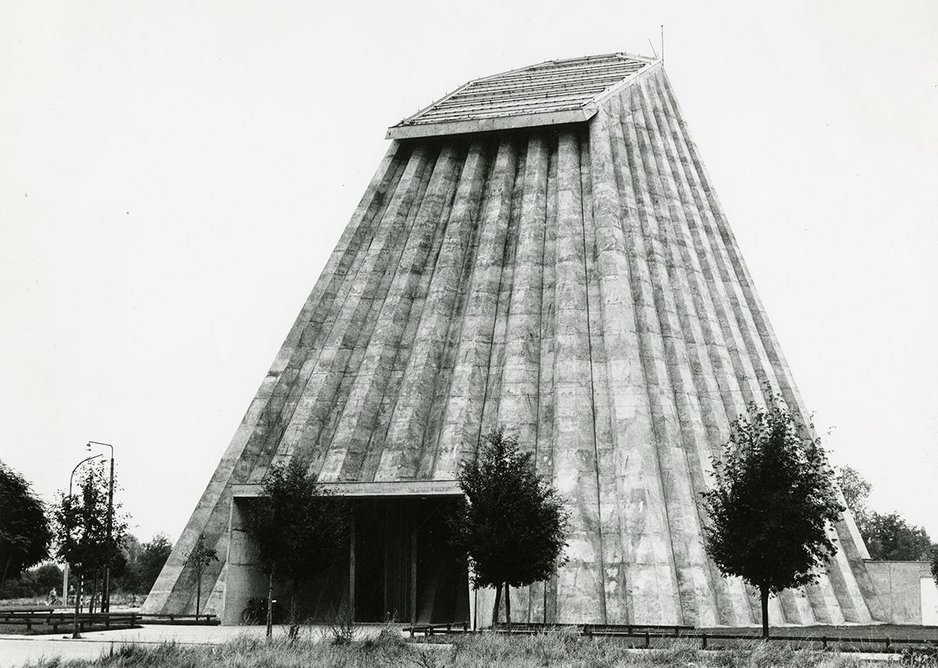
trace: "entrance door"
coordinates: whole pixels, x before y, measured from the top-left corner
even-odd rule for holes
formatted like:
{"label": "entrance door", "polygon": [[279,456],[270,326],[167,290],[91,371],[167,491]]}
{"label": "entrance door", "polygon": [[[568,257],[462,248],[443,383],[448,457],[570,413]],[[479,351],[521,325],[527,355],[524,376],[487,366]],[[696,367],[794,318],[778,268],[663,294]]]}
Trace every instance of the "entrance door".
{"label": "entrance door", "polygon": [[454,510],[456,501],[447,497],[380,497],[376,498],[355,499],[352,503],[354,516],[354,546],[352,558],[354,577],[355,620],[362,622],[405,622],[448,623],[468,621],[468,578],[465,560],[451,546],[448,519]]}

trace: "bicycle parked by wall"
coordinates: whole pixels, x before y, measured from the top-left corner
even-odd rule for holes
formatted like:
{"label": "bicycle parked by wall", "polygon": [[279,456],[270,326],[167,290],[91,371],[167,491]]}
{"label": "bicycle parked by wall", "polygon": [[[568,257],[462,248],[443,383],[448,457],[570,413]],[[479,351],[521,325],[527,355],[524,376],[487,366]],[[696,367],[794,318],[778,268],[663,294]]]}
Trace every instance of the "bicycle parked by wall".
{"label": "bicycle parked by wall", "polygon": [[[267,609],[267,597],[261,598],[250,598],[248,604],[243,610],[241,614],[240,619],[242,625],[257,625],[266,623]],[[278,624],[283,621],[283,611],[275,598],[272,602],[272,613],[273,623]]]}

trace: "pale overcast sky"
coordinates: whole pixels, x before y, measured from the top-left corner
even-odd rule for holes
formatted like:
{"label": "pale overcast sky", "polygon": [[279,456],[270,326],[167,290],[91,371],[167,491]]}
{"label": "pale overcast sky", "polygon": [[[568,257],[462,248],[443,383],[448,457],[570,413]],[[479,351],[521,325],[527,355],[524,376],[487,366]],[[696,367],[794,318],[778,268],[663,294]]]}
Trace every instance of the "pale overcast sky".
{"label": "pale overcast sky", "polygon": [[938,539],[938,273],[938,1],[916,2],[411,2],[121,2],[2,2],[0,15],[0,458],[26,476],[46,499],[63,489],[89,438],[115,443],[124,504],[141,539],[158,532],[178,536],[385,149],[385,128],[470,79],[548,59],[623,51],[649,55],[664,22],[667,71],[803,394],[837,463],[850,463],[874,484],[873,508],[898,511]]}

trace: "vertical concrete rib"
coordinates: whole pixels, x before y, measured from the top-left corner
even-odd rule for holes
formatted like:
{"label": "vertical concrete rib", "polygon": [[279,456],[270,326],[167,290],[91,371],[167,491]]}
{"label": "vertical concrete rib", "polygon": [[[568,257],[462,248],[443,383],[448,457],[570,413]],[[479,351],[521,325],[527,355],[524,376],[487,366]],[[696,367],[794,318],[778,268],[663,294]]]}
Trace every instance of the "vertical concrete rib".
{"label": "vertical concrete rib", "polygon": [[[504,367],[504,355],[506,342],[510,334],[507,326],[510,297],[517,267],[515,262],[518,243],[518,228],[523,192],[526,152],[518,151],[509,209],[503,256],[501,260],[502,270],[496,307],[493,314],[487,380],[480,409],[477,433],[471,441],[463,444],[461,460],[476,456],[478,446],[484,436],[498,427],[497,417],[501,394],[501,385]],[[491,610],[494,603],[494,589],[487,588],[479,592],[478,604],[480,610]]]}
{"label": "vertical concrete rib", "polygon": [[[537,438],[535,444],[535,463],[538,473],[547,480],[554,480],[553,453],[553,430],[554,408],[553,375],[555,312],[555,272],[556,250],[558,144],[554,141],[550,141],[546,202],[546,227],[542,261],[541,311],[540,328],[540,365]],[[556,622],[557,583],[555,574],[546,582],[532,585],[530,617],[533,622]]]}
{"label": "vertical concrete rib", "polygon": [[609,382],[605,338],[605,324],[602,317],[601,293],[597,259],[598,255],[593,198],[593,164],[589,132],[578,133],[579,146],[584,256],[584,277],[587,287],[586,311],[589,328],[589,343],[592,401],[593,438],[599,529],[601,544],[602,583],[606,608],[605,621],[610,624],[627,623],[628,617],[626,572],[621,541],[622,525],[619,500],[617,496],[615,447],[613,438],[612,409],[608,388]]}
{"label": "vertical concrete rib", "polygon": [[[546,187],[548,164],[548,148],[543,135],[533,134],[528,140],[518,225],[514,275],[508,310],[507,330],[510,334],[505,343],[500,399],[497,411],[497,423],[517,438],[522,449],[533,453],[536,446],[538,411],[540,352],[539,338],[541,322],[542,266],[546,216]],[[527,615],[529,593],[527,588],[520,588],[513,595],[514,609],[523,615]]]}
{"label": "vertical concrete rib", "polygon": [[[612,145],[621,141],[621,128],[614,103],[602,110],[590,121],[590,152],[592,167],[593,222],[595,227],[601,312],[603,325],[610,417],[612,425],[612,464],[616,483],[615,492],[620,520],[619,546],[623,563],[620,590],[624,590],[626,619],[633,623],[677,623],[680,616],[679,602],[672,592],[676,590],[676,576],[671,565],[670,539],[663,491],[661,485],[641,358],[637,340],[638,324],[632,294],[632,280],[623,222],[634,213],[623,200],[621,176],[616,166]],[[606,541],[613,537],[606,532]]]}
{"label": "vertical concrete rib", "polygon": [[589,324],[583,315],[588,293],[585,277],[585,256],[578,142],[573,132],[563,132],[559,135],[555,283],[554,429],[555,482],[558,490],[569,502],[571,518],[567,552],[568,562],[558,573],[558,621],[575,623],[591,619],[605,620],[601,529],[599,517],[592,405],[593,397],[589,347]]}
{"label": "vertical concrete rib", "polygon": [[454,479],[463,458],[474,456],[478,443],[486,388],[490,371],[490,358],[505,257],[507,233],[516,171],[516,151],[512,140],[505,138],[500,143],[484,197],[479,236],[479,249],[471,276],[461,338],[459,343],[433,471],[434,479]]}
{"label": "vertical concrete rib", "polygon": [[469,240],[475,225],[485,170],[485,157],[483,145],[477,141],[470,148],[459,181],[452,212],[444,233],[440,253],[434,267],[428,269],[432,276],[429,292],[413,342],[413,353],[409,359],[402,383],[394,394],[397,398],[383,445],[372,443],[372,448],[381,454],[377,469],[365,478],[379,480],[409,479],[415,475],[417,467],[416,457],[424,450],[424,431],[435,395],[435,385],[446,345],[449,328],[460,287],[457,283],[461,277]]}
{"label": "vertical concrete rib", "polygon": [[532,135],[528,142],[520,214],[518,218],[518,243],[515,262],[516,266],[509,303],[507,327],[511,334],[505,345],[502,383],[497,422],[515,435],[523,449],[534,450],[537,431],[538,369],[540,362],[539,340],[541,313],[541,299],[546,213],[546,187],[548,163],[548,148],[542,135]]}
{"label": "vertical concrete rib", "polygon": [[441,150],[415,222],[390,288],[382,304],[374,334],[368,342],[363,358],[320,472],[320,478],[325,481],[353,479],[362,463],[370,434],[374,426],[378,402],[383,394],[393,360],[410,316],[416,289],[427,267],[428,259],[432,262],[442,236],[438,230],[441,220],[445,220],[452,202],[459,168],[458,151],[450,144]]}
{"label": "vertical concrete rib", "polygon": [[470,452],[474,455],[479,443],[484,436],[498,427],[498,410],[501,398],[501,390],[504,368],[506,343],[509,337],[508,324],[510,301],[517,269],[516,259],[518,243],[518,230],[524,187],[526,152],[519,149],[511,196],[504,251],[501,261],[502,271],[497,304],[492,332],[488,377],[481,409],[481,422]]}

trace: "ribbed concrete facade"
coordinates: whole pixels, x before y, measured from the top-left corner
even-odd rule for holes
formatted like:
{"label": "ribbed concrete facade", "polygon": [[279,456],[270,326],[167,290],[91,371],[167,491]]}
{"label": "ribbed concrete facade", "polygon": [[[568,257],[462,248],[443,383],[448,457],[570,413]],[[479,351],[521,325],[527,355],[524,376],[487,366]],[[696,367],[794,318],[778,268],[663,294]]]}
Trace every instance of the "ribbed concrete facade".
{"label": "ribbed concrete facade", "polygon": [[[324,481],[452,480],[461,462],[474,456],[480,435],[502,424],[534,451],[539,471],[552,479],[571,505],[568,562],[550,582],[513,596],[515,618],[564,622],[749,625],[759,621],[758,599],[739,580],[722,578],[703,550],[699,496],[711,476],[710,458],[727,438],[731,421],[770,386],[804,418],[807,414],[661,65],[655,62],[621,90],[605,97],[588,123],[394,141],[239,428],[145,605],[147,612],[193,611],[195,586],[183,557],[201,532],[225,555],[233,484],[258,483],[271,463],[302,452]],[[817,585],[784,594],[770,605],[775,624],[869,622],[883,616],[862,558],[868,556],[851,518],[835,527],[841,550]],[[224,562],[209,566],[202,587],[213,591],[204,611],[215,611],[224,594]],[[483,594],[479,609],[492,604]]]}

